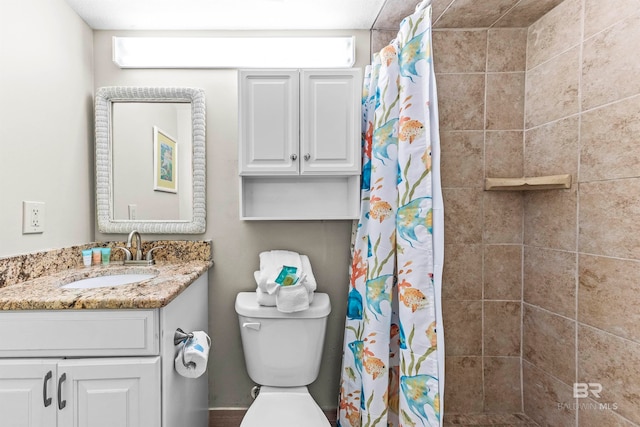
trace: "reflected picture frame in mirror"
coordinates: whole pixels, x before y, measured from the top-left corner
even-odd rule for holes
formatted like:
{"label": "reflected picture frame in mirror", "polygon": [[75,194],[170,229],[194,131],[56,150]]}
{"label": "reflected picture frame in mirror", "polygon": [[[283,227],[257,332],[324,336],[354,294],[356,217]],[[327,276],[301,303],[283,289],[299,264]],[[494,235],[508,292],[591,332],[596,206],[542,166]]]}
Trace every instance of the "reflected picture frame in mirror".
{"label": "reflected picture frame in mirror", "polygon": [[[206,229],[206,195],[205,132],[205,97],[204,90],[196,88],[172,87],[134,87],[114,86],[99,88],[95,98],[95,151],[96,173],[96,212],[99,231],[103,233],[126,233],[136,230],[142,233],[163,234],[195,234],[204,233]],[[120,102],[146,102],[150,103],[175,102],[191,103],[192,141],[192,212],[189,220],[117,219],[114,216],[113,135],[113,104]]]}

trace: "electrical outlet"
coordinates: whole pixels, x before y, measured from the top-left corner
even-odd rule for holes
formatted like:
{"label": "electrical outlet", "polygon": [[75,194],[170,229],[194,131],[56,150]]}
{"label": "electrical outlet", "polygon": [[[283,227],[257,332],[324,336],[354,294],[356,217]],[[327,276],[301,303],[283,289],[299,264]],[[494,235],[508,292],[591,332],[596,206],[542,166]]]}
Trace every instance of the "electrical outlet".
{"label": "electrical outlet", "polygon": [[128,206],[129,220],[136,220],[137,218],[137,205],[135,204],[129,204]]}
{"label": "electrical outlet", "polygon": [[23,234],[43,233],[45,229],[45,202],[37,202],[23,201]]}

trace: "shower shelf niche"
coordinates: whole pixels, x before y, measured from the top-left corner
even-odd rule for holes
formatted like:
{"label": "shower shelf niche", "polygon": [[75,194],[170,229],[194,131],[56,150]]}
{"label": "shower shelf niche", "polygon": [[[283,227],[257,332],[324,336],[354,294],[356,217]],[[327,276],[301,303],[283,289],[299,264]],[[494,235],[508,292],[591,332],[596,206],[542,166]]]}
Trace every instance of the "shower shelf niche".
{"label": "shower shelf niche", "polygon": [[490,191],[524,191],[541,190],[564,189],[569,189],[571,186],[571,174],[564,174],[562,175],[532,177],[512,178],[485,178],[485,190]]}

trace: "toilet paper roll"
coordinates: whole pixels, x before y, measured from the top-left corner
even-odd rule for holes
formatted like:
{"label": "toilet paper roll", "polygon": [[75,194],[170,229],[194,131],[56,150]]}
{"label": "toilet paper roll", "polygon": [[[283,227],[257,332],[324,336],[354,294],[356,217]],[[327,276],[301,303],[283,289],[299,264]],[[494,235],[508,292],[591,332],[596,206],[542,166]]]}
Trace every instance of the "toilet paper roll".
{"label": "toilet paper roll", "polygon": [[206,370],[211,342],[210,337],[203,331],[193,331],[193,338],[187,338],[184,343],[181,343],[174,362],[175,369],[179,375],[188,378],[197,378],[204,374]]}

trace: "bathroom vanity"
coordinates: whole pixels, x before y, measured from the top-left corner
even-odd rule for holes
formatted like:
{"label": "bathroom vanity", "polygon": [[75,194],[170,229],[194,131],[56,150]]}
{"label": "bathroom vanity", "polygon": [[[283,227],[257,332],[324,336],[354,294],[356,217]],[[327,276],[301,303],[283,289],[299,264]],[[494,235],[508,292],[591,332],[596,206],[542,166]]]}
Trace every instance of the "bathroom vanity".
{"label": "bathroom vanity", "polygon": [[153,266],[157,277],[143,282],[116,287],[85,289],[61,289],[60,284],[69,280],[69,273],[60,273],[0,288],[0,377],[0,410],[2,424],[41,427],[63,426],[70,427],[126,426],[130,427],[181,426],[205,427],[208,423],[208,387],[206,374],[196,379],[182,377],[173,369],[177,348],[174,344],[175,330],[207,330],[207,307],[208,269],[212,263],[199,261],[181,264]]}

